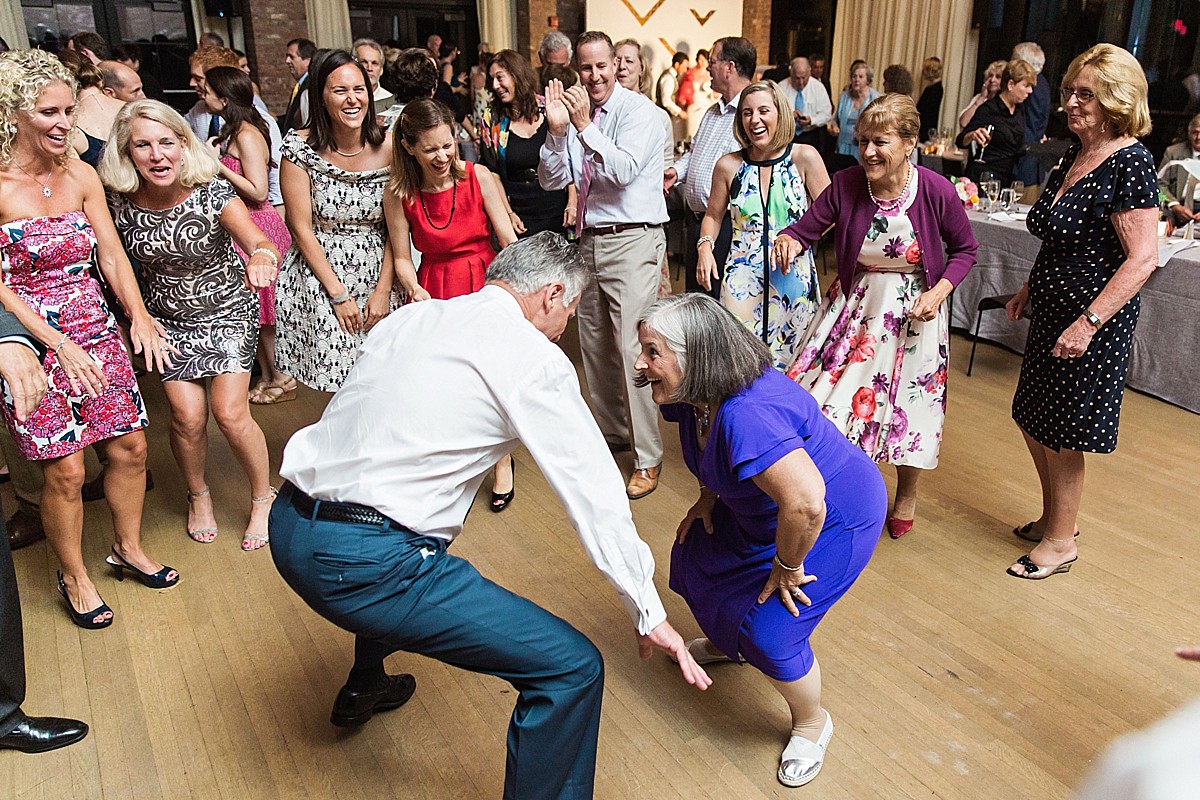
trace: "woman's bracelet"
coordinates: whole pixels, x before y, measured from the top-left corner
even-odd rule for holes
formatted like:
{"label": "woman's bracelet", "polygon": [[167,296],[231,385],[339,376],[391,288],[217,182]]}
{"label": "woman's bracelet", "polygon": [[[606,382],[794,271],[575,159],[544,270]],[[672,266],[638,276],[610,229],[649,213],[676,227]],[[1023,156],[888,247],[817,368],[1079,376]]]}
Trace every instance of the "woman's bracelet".
{"label": "woman's bracelet", "polygon": [[336,305],[344,303],[350,299],[350,291],[347,287],[340,295],[330,298],[331,304]]}
{"label": "woman's bracelet", "polygon": [[705,235],[699,238],[696,246],[698,250],[701,246],[707,242],[710,246],[714,246],[714,237]]}
{"label": "woman's bracelet", "polygon": [[804,569],[803,564],[794,567],[786,564],[779,558],[778,553],[774,557],[774,563],[784,570],[790,572],[799,572]]}
{"label": "woman's bracelet", "polygon": [[53,349],[54,354],[57,356],[62,347],[67,343],[69,337],[65,334],[63,334],[59,342]]}
{"label": "woman's bracelet", "polygon": [[276,253],[269,249],[263,247],[259,247],[252,251],[248,260],[252,260],[253,257],[261,253],[270,257],[273,268],[278,268],[279,264],[279,259]]}

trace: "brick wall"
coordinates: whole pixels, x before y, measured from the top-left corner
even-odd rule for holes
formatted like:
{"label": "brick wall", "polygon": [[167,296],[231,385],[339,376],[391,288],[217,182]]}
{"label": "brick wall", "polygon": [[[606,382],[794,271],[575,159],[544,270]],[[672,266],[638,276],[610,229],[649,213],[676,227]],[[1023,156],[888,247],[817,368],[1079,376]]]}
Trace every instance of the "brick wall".
{"label": "brick wall", "polygon": [[286,47],[289,40],[302,37],[310,39],[304,0],[273,0],[269,2],[241,2],[247,55],[252,72],[258,82],[261,94],[269,109],[276,115],[282,115],[286,110],[294,83],[285,63]]}
{"label": "brick wall", "polygon": [[758,57],[758,63],[763,64],[769,63],[771,17],[772,13],[772,0],[743,0],[743,23],[742,36],[750,40],[756,46]]}

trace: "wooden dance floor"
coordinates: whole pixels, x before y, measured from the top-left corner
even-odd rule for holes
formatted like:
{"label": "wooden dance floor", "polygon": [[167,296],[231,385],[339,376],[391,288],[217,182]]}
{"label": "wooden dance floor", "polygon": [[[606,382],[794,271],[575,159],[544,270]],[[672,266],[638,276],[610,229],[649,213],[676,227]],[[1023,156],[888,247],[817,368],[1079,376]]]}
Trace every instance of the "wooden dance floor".
{"label": "wooden dance floor", "polygon": [[[1075,786],[1109,740],[1157,720],[1200,692],[1200,666],[1175,659],[1174,645],[1200,642],[1196,564],[1200,417],[1138,393],[1128,392],[1117,454],[1089,459],[1079,562],[1071,572],[1039,583],[1015,580],[1004,569],[1028,548],[1010,530],[1039,515],[1036,473],[1008,412],[1020,361],[1007,351],[981,344],[973,378],[964,375],[969,343],[955,336],[948,417],[939,469],[923,478],[915,530],[900,542],[882,538],[870,567],[819,628],[813,642],[824,674],[825,703],[837,724],[823,772],[814,784],[789,791],[774,775],[789,724],[785,705],[765,679],[752,668],[715,664],[707,694],[690,689],[663,655],[639,661],[630,622],[612,588],[589,563],[559,504],[527,453],[520,451],[516,501],[501,515],[486,513],[486,485],[454,550],[490,577],[572,622],[599,646],[608,667],[595,796],[608,800],[732,798],[1063,798]],[[29,679],[28,713],[80,717],[93,727],[84,743],[38,757],[0,750],[0,798],[181,800],[499,798],[502,792],[505,728],[516,696],[509,685],[400,652],[387,667],[416,674],[418,693],[408,705],[349,733],[328,724],[329,709],[350,665],[352,637],[312,613],[281,581],[266,551],[247,555],[238,548],[250,505],[246,482],[213,423],[210,478],[222,533],[208,546],[185,536],[185,491],[167,443],[168,414],[160,383],[143,379],[151,416],[151,462],[157,487],[148,495],[144,531],[152,553],[183,572],[183,584],[164,594],[112,578],[101,565],[111,540],[111,522],[103,501],[87,506],[84,548],[99,589],[117,616],[111,629],[87,633],[72,626],[54,589],[55,560],[43,542],[14,554],[24,609]],[[672,621],[688,639],[699,633],[682,600],[667,589],[669,554],[675,527],[696,496],[695,483],[682,464],[674,426],[663,425],[667,455],[661,488],[632,507],[641,534],[657,556],[657,581]],[[302,389],[299,401],[254,411],[268,438],[275,468],[289,433],[319,416],[325,397]],[[11,489],[4,488],[6,514],[14,508]]]}

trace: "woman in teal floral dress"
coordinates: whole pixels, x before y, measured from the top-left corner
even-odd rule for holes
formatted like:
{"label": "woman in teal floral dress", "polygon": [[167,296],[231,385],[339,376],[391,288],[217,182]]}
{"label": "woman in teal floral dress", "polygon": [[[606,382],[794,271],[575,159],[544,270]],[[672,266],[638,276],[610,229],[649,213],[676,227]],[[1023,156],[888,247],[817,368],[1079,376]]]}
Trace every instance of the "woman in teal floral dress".
{"label": "woman in teal floral dress", "polygon": [[[731,215],[733,236],[722,287],[721,303],[769,346],[778,369],[786,369],[793,362],[802,337],[819,302],[819,290],[813,257],[808,253],[794,269],[770,271],[770,253],[775,239],[783,229],[799,220],[814,199],[829,185],[829,178],[818,152],[808,145],[793,145],[794,117],[785,96],[773,82],[757,82],[742,91],[733,133],[744,149],[720,158],[714,171],[712,190],[701,230],[697,278],[706,291],[717,272],[712,246],[727,207]],[[765,276],[769,276],[769,293],[764,292]],[[764,293],[767,297],[764,332]]]}

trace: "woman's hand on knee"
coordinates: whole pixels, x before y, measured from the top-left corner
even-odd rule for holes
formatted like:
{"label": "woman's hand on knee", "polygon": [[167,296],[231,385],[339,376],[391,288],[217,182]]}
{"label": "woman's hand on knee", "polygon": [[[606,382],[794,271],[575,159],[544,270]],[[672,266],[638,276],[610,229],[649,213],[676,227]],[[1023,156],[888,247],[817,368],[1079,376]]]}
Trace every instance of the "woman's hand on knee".
{"label": "woman's hand on knee", "polygon": [[713,532],[713,527],[711,515],[717,498],[716,494],[704,488],[700,497],[689,510],[677,528],[676,543],[683,543],[697,520],[702,522],[705,530],[710,536]]}

